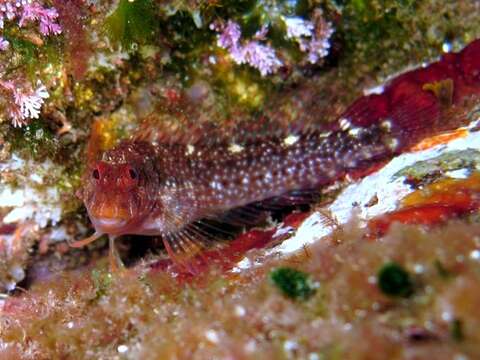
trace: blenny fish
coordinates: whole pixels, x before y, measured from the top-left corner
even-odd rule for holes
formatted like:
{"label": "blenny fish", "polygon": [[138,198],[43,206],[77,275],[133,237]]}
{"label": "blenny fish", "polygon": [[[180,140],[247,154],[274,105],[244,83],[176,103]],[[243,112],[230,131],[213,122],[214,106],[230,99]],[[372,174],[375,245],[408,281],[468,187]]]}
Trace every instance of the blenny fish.
{"label": "blenny fish", "polygon": [[354,172],[368,169],[406,150],[424,138],[457,127],[467,121],[463,108],[469,100],[480,92],[480,40],[476,40],[458,53],[447,53],[430,65],[407,72],[389,81],[380,93],[360,97],[335,122],[324,125],[298,127],[295,131],[280,133],[275,131],[231,142],[225,139],[199,139],[190,143],[171,141],[155,137],[135,136],[103,154],[103,158],[87,168],[81,195],[96,232],[88,238],[75,242],[73,246],[80,247],[107,233],[110,237],[111,258],[115,257],[113,242],[115,237],[127,234],[161,236],[168,254],[175,260],[183,253],[189,253],[200,247],[204,232],[198,225],[198,221],[220,215],[230,210],[254,203],[287,195],[292,192],[318,189]]}

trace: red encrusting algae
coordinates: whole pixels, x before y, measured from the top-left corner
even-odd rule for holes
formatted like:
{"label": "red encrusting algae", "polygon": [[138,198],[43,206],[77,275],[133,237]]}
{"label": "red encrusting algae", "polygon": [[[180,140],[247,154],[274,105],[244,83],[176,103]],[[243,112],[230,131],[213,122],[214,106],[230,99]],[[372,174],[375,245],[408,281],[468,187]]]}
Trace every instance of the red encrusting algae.
{"label": "red encrusting algae", "polygon": [[441,180],[411,194],[405,197],[402,201],[403,207],[395,211],[380,216],[369,221],[367,238],[376,238],[385,234],[394,222],[399,222],[405,224],[419,224],[427,226],[431,226],[442,223],[452,218],[468,214],[478,210],[480,207],[480,173],[475,173],[466,179],[451,179]]}
{"label": "red encrusting algae", "polygon": [[[84,178],[85,185],[81,194],[96,231],[93,236],[75,245],[82,246],[104,234],[110,234],[112,245],[114,237],[126,234],[161,235],[169,255],[179,264],[203,250],[204,240],[210,236],[201,226],[203,219],[216,218],[233,209],[270,199],[279,199],[297,191],[311,191],[350,175],[365,173],[394,156],[405,151],[423,139],[447,130],[451,130],[467,122],[466,109],[470,109],[480,90],[480,40],[476,40],[458,53],[444,54],[440,60],[429,65],[400,75],[386,85],[382,93],[362,97],[352,104],[336,122],[324,126],[306,127],[289,133],[275,131],[262,135],[247,135],[232,142],[224,138],[210,139],[206,134],[203,139],[187,142],[169,141],[151,129],[121,143],[115,148],[103,154],[103,158],[88,168]],[[446,209],[436,205],[429,210],[432,218],[438,218]]]}

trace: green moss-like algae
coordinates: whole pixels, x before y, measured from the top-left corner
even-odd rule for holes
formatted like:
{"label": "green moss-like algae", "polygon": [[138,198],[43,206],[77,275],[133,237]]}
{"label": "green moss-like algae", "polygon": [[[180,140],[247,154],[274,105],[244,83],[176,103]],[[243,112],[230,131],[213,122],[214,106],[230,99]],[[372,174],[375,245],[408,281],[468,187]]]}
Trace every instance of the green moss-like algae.
{"label": "green moss-like algae", "polygon": [[445,153],[435,158],[423,161],[420,161],[411,166],[406,167],[394,175],[394,178],[405,176],[412,179],[419,180],[430,175],[436,175],[451,171],[463,169],[469,170],[480,169],[480,151],[473,149],[466,149],[468,150],[453,151]]}
{"label": "green moss-like algae", "polygon": [[311,297],[315,292],[315,288],[308,275],[308,274],[292,268],[283,267],[283,268],[274,269],[270,274],[270,278],[275,286],[284,294],[288,297],[295,299],[305,300]]}
{"label": "green moss-like algae", "polygon": [[134,46],[147,43],[153,39],[156,33],[156,18],[154,2],[150,0],[138,0],[134,1],[124,0],[120,0],[119,4],[112,14],[106,19],[105,26],[107,34],[114,44],[121,44],[125,50],[130,50]]}

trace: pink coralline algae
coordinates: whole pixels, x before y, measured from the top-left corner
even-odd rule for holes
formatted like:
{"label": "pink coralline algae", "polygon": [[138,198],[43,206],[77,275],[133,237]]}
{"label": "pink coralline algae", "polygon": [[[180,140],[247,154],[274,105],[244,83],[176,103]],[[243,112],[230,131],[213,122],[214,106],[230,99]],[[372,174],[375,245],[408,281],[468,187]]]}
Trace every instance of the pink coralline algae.
{"label": "pink coralline algae", "polygon": [[[57,23],[58,15],[57,9],[44,7],[39,1],[25,0],[0,0],[0,29],[4,28],[6,22],[11,21],[16,21],[20,27],[23,27],[30,23],[38,21],[40,33],[45,36],[52,35],[57,35],[61,33],[61,26]],[[0,50],[6,50],[8,47],[8,41],[2,37],[0,43]]]}
{"label": "pink coralline algae", "polygon": [[[249,40],[242,41],[242,32],[239,24],[235,21],[229,20],[226,24],[212,23],[209,28],[218,32],[217,46],[227,50],[233,61],[237,64],[247,64],[260,71],[261,75],[264,76],[275,73],[283,64],[278,57],[274,48],[267,44],[265,42],[268,31],[268,26],[264,26]],[[319,63],[322,59],[328,55],[331,44],[330,39],[334,31],[332,25],[323,18],[321,11],[316,11],[311,21],[300,17],[282,17],[286,30],[285,38],[294,41],[298,44],[300,50],[305,53],[305,60],[312,64]]]}
{"label": "pink coralline algae", "polygon": [[263,44],[259,41],[266,35],[267,28],[262,28],[256,35],[255,39],[242,43],[240,42],[241,36],[241,30],[239,24],[233,21],[229,20],[225,26],[221,26],[213,24],[210,26],[212,30],[220,31],[218,38],[217,44],[228,51],[234,62],[238,64],[247,64],[259,70],[262,76],[265,76],[274,73],[282,66],[282,62],[277,57],[274,49],[268,45]]}
{"label": "pink coralline algae", "polygon": [[45,86],[40,82],[36,83],[38,88],[34,89],[26,84],[19,88],[18,84],[12,81],[4,81],[0,80],[0,92],[5,98],[9,99],[7,107],[7,113],[11,119],[14,126],[16,127],[20,127],[27,124],[29,119],[34,119],[39,117],[41,107],[43,104],[45,99],[49,97],[49,94]]}
{"label": "pink coralline algae", "polygon": [[61,27],[56,22],[58,17],[58,13],[56,9],[52,8],[45,8],[37,3],[29,3],[24,6],[19,23],[20,26],[24,26],[24,24],[28,22],[39,21],[39,29],[42,34],[46,36],[53,34],[53,35],[57,35],[61,33]]}
{"label": "pink coralline algae", "polygon": [[[240,25],[235,22],[230,20],[227,24],[222,30],[221,34],[218,37],[218,45],[223,48],[228,49],[234,49],[238,48],[240,39],[242,34],[241,33]],[[220,27],[213,24],[212,23],[211,28],[215,30],[220,30]]]}
{"label": "pink coralline algae", "polygon": [[7,50],[9,46],[9,42],[4,38],[0,36],[0,50],[2,51]]}
{"label": "pink coralline algae", "polygon": [[[8,23],[15,23],[20,27],[25,27],[29,25],[38,23],[39,27],[39,31],[43,36],[56,35],[60,34],[62,30],[57,21],[59,14],[55,8],[44,6],[41,1],[29,0],[0,0],[0,51],[7,51],[10,47],[10,42],[1,32]],[[34,119],[39,117],[41,107],[46,99],[49,95],[45,86],[38,80],[36,89],[29,83],[23,80],[5,80],[0,73],[0,96],[5,103],[6,116],[10,119],[15,127],[20,127],[27,124],[30,119]]]}
{"label": "pink coralline algae", "polygon": [[320,13],[318,13],[315,22],[298,17],[288,17],[284,18],[287,33],[286,37],[294,40],[298,43],[301,51],[306,53],[306,59],[313,64],[318,62],[328,54],[330,47],[330,39],[334,31],[332,25],[324,20]]}

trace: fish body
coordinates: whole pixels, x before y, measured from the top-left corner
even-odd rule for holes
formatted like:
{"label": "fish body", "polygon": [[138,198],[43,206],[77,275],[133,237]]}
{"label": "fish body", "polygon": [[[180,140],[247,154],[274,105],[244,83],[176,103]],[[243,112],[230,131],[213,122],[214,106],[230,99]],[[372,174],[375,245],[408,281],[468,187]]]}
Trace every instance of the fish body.
{"label": "fish body", "polygon": [[[445,130],[458,127],[466,119],[452,114],[451,109],[464,104],[465,100],[480,92],[480,41],[476,40],[459,53],[446,54],[438,61],[428,66],[405,73],[390,81],[381,94],[363,96],[351,105],[335,123],[288,132],[273,131],[262,135],[248,137],[243,141],[201,139],[190,143],[138,138],[124,141],[115,148],[103,154],[103,158],[88,169],[82,194],[89,216],[96,230],[96,235],[105,234],[116,236],[125,234],[162,235],[173,247],[177,241],[191,242],[200,230],[188,231],[196,221],[215,216],[245,205],[284,195],[296,190],[314,190],[331,183],[353,172],[366,169],[403,151],[424,138]],[[185,243],[183,250],[189,248]]]}
{"label": "fish body", "polygon": [[106,233],[156,235],[179,230],[190,222],[252,203],[271,198],[299,189],[314,189],[333,181],[350,170],[392,153],[395,142],[390,136],[388,127],[379,126],[360,131],[329,131],[311,130],[304,133],[277,138],[260,138],[242,145],[222,143],[206,148],[200,143],[193,145],[154,145],[145,142],[125,141],[116,148],[106,153],[103,160],[96,164],[84,193],[90,216],[96,228]]}

